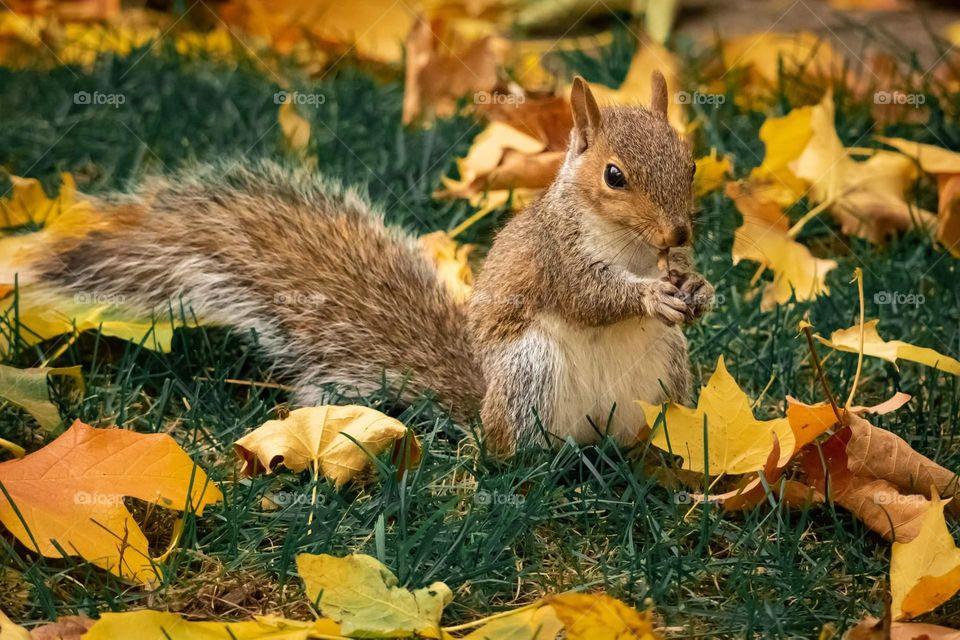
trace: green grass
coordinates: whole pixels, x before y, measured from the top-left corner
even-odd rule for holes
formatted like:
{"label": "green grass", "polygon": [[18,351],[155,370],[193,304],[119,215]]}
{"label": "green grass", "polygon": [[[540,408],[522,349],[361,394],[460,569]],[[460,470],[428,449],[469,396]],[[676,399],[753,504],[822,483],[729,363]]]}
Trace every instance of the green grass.
{"label": "green grass", "polygon": [[[674,637],[815,637],[824,623],[844,628],[867,612],[881,614],[890,546],[841,509],[823,506],[804,511],[765,506],[745,514],[726,514],[712,507],[690,510],[607,442],[599,447],[525,450],[507,464],[494,465],[428,400],[403,409],[387,390],[359,400],[401,419],[419,433],[425,453],[421,465],[399,479],[385,460],[379,480],[361,489],[319,484],[312,529],[306,525],[312,484],[308,474],[239,480],[231,443],[275,414],[287,398],[281,390],[229,384],[226,380],[271,381],[270,367],[246,341],[222,328],[178,330],[170,354],[153,353],[136,345],[85,334],[55,364],[82,364],[88,386],[83,402],[64,405],[64,416],[146,432],[169,431],[222,486],[227,499],[198,518],[190,518],[166,585],[149,595],[73,558],[47,560],[29,552],[0,531],[0,557],[29,587],[20,599],[0,574],[0,607],[29,624],[64,615],[151,606],[236,618],[267,611],[308,616],[292,561],[297,553],[368,553],[384,561],[410,587],[443,579],[457,595],[444,620],[453,624],[534,599],[544,592],[602,589],[641,607],[649,597]],[[93,69],[0,70],[0,165],[13,175],[37,176],[54,190],[61,170],[75,173],[82,189],[98,192],[134,185],[146,172],[167,171],[195,160],[282,155],[273,94],[278,88],[274,77],[246,58],[232,66],[164,51],[102,58]],[[695,381],[705,382],[720,355],[751,398],[763,394],[757,416],[781,415],[786,393],[811,402],[822,398],[796,325],[806,314],[823,335],[856,322],[857,294],[849,282],[854,266],[865,270],[867,317],[879,317],[884,334],[938,349],[957,358],[960,351],[960,293],[957,262],[917,234],[907,234],[879,248],[842,236],[826,216],[804,230],[803,241],[841,264],[828,278],[831,296],[762,313],[749,283],[755,264],[732,265],[730,251],[739,216],[728,199],[714,193],[701,200],[696,237],[699,266],[723,296],[721,306],[688,332]],[[472,212],[465,203],[436,202],[431,195],[480,127],[465,116],[441,121],[429,131],[401,128],[402,81],[381,82],[348,64],[319,82],[295,81],[297,88],[326,95],[325,105],[304,112],[313,122],[311,147],[323,172],[365,187],[392,222],[419,232],[452,227]],[[960,469],[960,385],[957,378],[908,363],[899,368],[868,358],[859,398],[874,403],[901,389],[916,396],[907,408],[877,421],[947,468]],[[736,106],[732,81],[724,105],[699,110],[698,155],[714,147],[735,157],[737,176],[743,175],[763,157],[758,131],[764,115]],[[599,60],[569,56],[571,67],[594,78],[622,78],[627,63],[621,35]],[[895,124],[890,132],[960,147],[958,121],[941,115],[927,124]],[[838,92],[838,129],[850,145],[870,128],[867,103]],[[0,436],[37,450],[46,440],[27,416],[5,406],[0,417]],[[855,356],[831,354],[825,372],[836,394],[845,398],[855,370]],[[128,96],[121,108],[74,106],[73,92],[95,90]],[[64,343],[59,339],[19,351],[8,363],[32,367]],[[877,291],[923,294],[926,304],[894,308],[873,302]],[[503,213],[472,227],[466,239],[488,245]],[[277,512],[261,509],[261,497],[281,490],[299,498]],[[960,603],[952,602],[926,618],[945,624],[960,624]],[[787,91],[776,96],[779,113],[790,109]],[[485,504],[482,496],[503,496],[508,504]],[[148,532],[163,531],[163,520],[147,523]]]}

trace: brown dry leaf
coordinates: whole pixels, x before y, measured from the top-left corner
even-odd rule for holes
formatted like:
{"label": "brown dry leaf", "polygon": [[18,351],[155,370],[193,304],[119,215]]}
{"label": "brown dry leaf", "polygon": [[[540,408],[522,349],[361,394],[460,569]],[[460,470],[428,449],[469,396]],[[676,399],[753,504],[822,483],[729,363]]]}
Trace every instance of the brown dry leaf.
{"label": "brown dry leaf", "polygon": [[[371,408],[353,405],[341,406],[326,406],[296,409],[283,419],[268,421],[236,442],[234,448],[244,462],[243,473],[248,476],[270,471],[280,464],[295,472],[313,469],[333,481],[339,487],[371,466],[371,459],[392,448],[395,455],[404,455],[401,464],[417,464],[420,453],[418,440],[402,423]],[[409,450],[403,450],[402,444],[409,434]]]}
{"label": "brown dry leaf", "polygon": [[837,266],[836,261],[814,257],[808,248],[792,239],[788,234],[789,220],[776,202],[760,200],[743,185],[736,183],[727,183],[726,193],[735,203],[744,220],[743,224],[736,230],[732,255],[735,264],[744,259],[758,262],[763,268],[773,270],[774,280],[764,286],[761,304],[762,310],[770,310],[789,301],[794,294],[799,302],[830,293],[825,281],[828,272]]}
{"label": "brown dry leaf", "polygon": [[843,640],[960,640],[960,631],[932,624],[892,622],[887,629],[884,621],[873,617],[867,617],[862,621],[843,635]]}
{"label": "brown dry leaf", "polygon": [[930,212],[910,206],[906,201],[906,189],[916,178],[916,166],[901,154],[879,151],[864,162],[856,162],[848,149],[844,148],[836,132],[834,121],[834,106],[832,93],[828,91],[821,102],[812,108],[810,124],[812,135],[801,155],[789,165],[795,175],[811,184],[810,194],[816,203],[826,203],[846,235],[854,235],[878,243],[894,232],[914,227],[929,228],[937,221]]}
{"label": "brown dry leaf", "polygon": [[[863,349],[865,355],[880,358],[895,364],[900,359],[919,363],[960,377],[960,361],[926,347],[920,347],[898,340],[885,341],[880,335],[877,328],[879,320],[875,319],[867,322],[863,327]],[[859,354],[861,339],[860,324],[848,328],[834,331],[829,340],[825,339],[818,335],[814,336],[823,344],[837,350]]]}
{"label": "brown dry leaf", "polygon": [[[170,509],[182,511],[191,508],[200,516],[205,506],[222,500],[221,492],[207,480],[207,476],[168,434],[142,434],[120,429],[97,429],[76,421],[68,431],[47,446],[21,459],[0,463],[0,480],[10,497],[0,496],[0,521],[26,547],[47,557],[60,558],[63,550],[119,575],[150,587],[158,582],[158,568],[149,554],[147,539],[124,505],[123,497],[132,497]],[[19,517],[9,500],[19,509]]]}
{"label": "brown dry leaf", "polygon": [[85,616],[65,616],[58,618],[55,622],[36,627],[31,631],[30,636],[31,640],[80,640],[84,635],[95,623],[95,621]]}
{"label": "brown dry leaf", "polygon": [[444,283],[456,302],[464,303],[469,300],[473,287],[473,273],[469,263],[469,256],[476,246],[469,244],[460,245],[445,231],[436,231],[420,237],[418,241],[423,251],[433,263],[437,270],[440,280]]}
{"label": "brown dry leaf", "polygon": [[897,138],[877,137],[879,141],[894,147],[906,155],[917,161],[923,171],[937,177],[939,201],[938,205],[937,238],[955,257],[960,257],[960,154],[940,147]]}
{"label": "brown dry leaf", "polygon": [[404,40],[416,21],[414,11],[407,3],[384,0],[354,0],[347,2],[336,0],[281,0],[265,3],[254,0],[230,0],[217,8],[218,15],[226,24],[239,29],[263,41],[279,53],[291,53],[304,42],[338,56],[352,55],[376,62],[397,63],[401,60]]}
{"label": "brown dry leaf", "polygon": [[444,117],[452,115],[455,111],[457,100],[466,95],[472,96],[477,105],[491,100],[497,81],[497,71],[505,44],[502,39],[488,35],[476,40],[463,42],[463,38],[441,20],[430,21],[418,17],[406,41],[406,65],[402,120],[404,124],[409,124],[421,118]]}
{"label": "brown dry leaf", "polygon": [[919,533],[912,541],[905,543],[894,542],[891,550],[890,585],[892,599],[891,610],[892,618],[896,620],[912,618],[932,610],[960,591],[960,552],[946,524],[944,513],[944,503],[935,494],[922,520]]}

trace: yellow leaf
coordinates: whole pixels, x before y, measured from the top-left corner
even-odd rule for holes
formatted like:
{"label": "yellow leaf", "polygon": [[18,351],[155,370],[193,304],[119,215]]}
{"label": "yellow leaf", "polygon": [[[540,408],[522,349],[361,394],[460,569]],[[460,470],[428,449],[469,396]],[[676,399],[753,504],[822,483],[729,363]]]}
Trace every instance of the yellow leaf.
{"label": "yellow leaf", "polygon": [[306,622],[271,616],[258,616],[255,620],[239,622],[211,621],[187,621],[175,613],[147,610],[139,610],[116,613],[103,613],[84,636],[84,640],[113,640],[119,638],[136,638],[140,640],[229,640],[233,639],[240,640],[306,640],[320,634],[328,636],[340,636],[339,625],[328,619],[321,619],[314,622]]}
{"label": "yellow leaf", "polygon": [[81,390],[83,383],[79,365],[59,368],[39,368],[21,369],[0,365],[0,396],[28,412],[46,430],[54,430],[61,422],[58,409],[49,399],[47,381],[48,375],[65,375],[73,378]]}
{"label": "yellow leaf", "polygon": [[493,122],[475,138],[466,156],[456,162],[460,178],[456,180],[444,177],[443,182],[447,192],[458,197],[481,190],[474,182],[489,175],[499,166],[508,150],[513,150],[527,156],[539,153],[546,149],[545,143],[502,122]]}
{"label": "yellow leaf", "polygon": [[[929,348],[916,346],[899,340],[886,341],[879,335],[877,326],[879,321],[875,319],[867,322],[864,326],[864,354],[894,363],[899,359],[917,362],[956,375],[960,376],[960,361]],[[821,343],[837,350],[855,353],[860,351],[860,324],[833,332],[829,340],[816,336]]]}
{"label": "yellow leaf", "polygon": [[543,600],[555,610],[557,617],[564,623],[565,637],[569,640],[619,640],[629,638],[639,640],[657,640],[661,637],[654,632],[650,612],[640,613],[616,599],[602,594],[567,593],[548,597]]}
{"label": "yellow leaf", "polygon": [[781,66],[785,75],[792,75],[802,71],[806,74],[830,76],[842,68],[843,59],[835,53],[830,44],[811,32],[782,33],[774,30],[768,30],[761,33],[755,33],[728,39],[724,42],[722,49],[723,60],[727,68],[749,68],[756,72],[766,86],[774,86],[779,79]]}
{"label": "yellow leaf", "polygon": [[24,628],[14,623],[0,610],[0,640],[31,640],[31,633]]}
{"label": "yellow leaf", "polygon": [[766,151],[762,163],[751,171],[749,178],[752,192],[760,199],[773,201],[782,207],[787,207],[798,201],[807,191],[808,185],[789,170],[789,164],[798,158],[812,137],[811,118],[812,107],[793,108],[786,116],[766,119],[760,129],[759,136],[764,143]]}
{"label": "yellow leaf", "polygon": [[683,135],[686,130],[686,118],[682,102],[674,98],[680,89],[679,73],[680,65],[676,56],[662,45],[652,42],[640,42],[623,83],[615,90],[603,85],[591,83],[590,87],[601,107],[613,105],[638,105],[648,106],[652,98],[651,74],[658,69],[666,78],[668,101],[668,121]]}
{"label": "yellow leaf", "polygon": [[491,620],[460,640],[555,640],[564,626],[553,608],[548,605],[535,608],[521,610],[514,614]]}
{"label": "yellow leaf", "polygon": [[917,226],[929,228],[936,220],[932,213],[910,206],[906,201],[906,190],[916,177],[914,162],[900,154],[880,151],[865,161],[859,162],[854,160],[837,135],[834,123],[834,107],[832,94],[828,91],[823,100],[811,110],[812,137],[802,153],[790,166],[794,173],[811,184],[811,197],[817,203],[829,202],[829,209],[840,224],[843,232],[848,235],[856,235],[874,242],[881,242],[893,231]]}
{"label": "yellow leaf", "polygon": [[296,559],[298,572],[304,582],[308,597],[319,606],[322,613],[340,624],[343,635],[363,637],[405,637],[415,634],[435,638],[440,637],[440,620],[444,607],[454,599],[451,590],[443,582],[436,582],[427,587],[411,591],[401,587],[395,575],[384,565],[370,556],[355,554],[342,558],[325,555],[299,554]]}
{"label": "yellow leaf", "polygon": [[732,165],[729,156],[719,159],[715,148],[712,148],[710,154],[696,160],[696,170],[694,178],[694,189],[696,196],[700,197],[721,187],[732,170]]}
{"label": "yellow leaf", "polygon": [[788,219],[779,206],[771,201],[763,201],[737,183],[728,183],[726,191],[743,217],[743,224],[736,229],[732,254],[734,265],[744,259],[754,261],[774,271],[774,281],[764,286],[761,309],[770,310],[789,301],[793,294],[798,301],[806,301],[829,293],[826,278],[827,273],[837,266],[836,261],[814,257],[808,248],[790,237]]}
{"label": "yellow leaf", "polygon": [[303,153],[308,149],[311,132],[310,123],[299,114],[292,98],[293,94],[285,94],[290,97],[281,104],[278,111],[278,121],[280,125],[285,143],[290,150],[297,153]]}
{"label": "yellow leaf", "polygon": [[418,238],[421,248],[436,267],[441,281],[444,283],[456,302],[463,303],[469,300],[473,286],[473,275],[469,262],[469,255],[475,247],[469,244],[460,245],[444,231],[437,231]]}
{"label": "yellow leaf", "polygon": [[[783,466],[791,457],[795,449],[795,437],[786,417],[762,422],[753,416],[750,401],[728,372],[722,355],[718,360],[716,369],[706,386],[702,388],[697,408],[693,409],[672,403],[667,406],[663,427],[655,430],[650,443],[661,449],[683,457],[683,469],[711,475],[730,474],[737,475],[762,470],[774,445],[774,435],[778,440],[781,453],[777,466]],[[661,407],[640,401],[648,423],[652,428],[661,412]],[[704,425],[705,418],[707,433],[705,442]],[[709,469],[705,468],[705,452]]]}
{"label": "yellow leaf", "polygon": [[920,525],[920,532],[912,541],[905,543],[893,542],[891,554],[890,581],[892,596],[892,615],[895,620],[911,618],[932,610],[955,594],[960,588],[960,551],[947,527],[944,516],[944,502],[935,494]]}
{"label": "yellow leaf", "polygon": [[23,545],[48,557],[60,558],[62,550],[126,578],[152,587],[160,577],[149,555],[147,539],[124,505],[123,497],[132,497],[170,509],[184,510],[190,507],[201,515],[204,507],[223,499],[220,491],[208,482],[206,475],[168,434],[142,434],[120,429],[97,429],[76,421],[68,431],[47,446],[21,459],[0,463],[0,480],[13,503],[0,494],[0,520]]}
{"label": "yellow leaf", "polygon": [[[250,476],[264,469],[270,472],[277,463],[297,472],[316,467],[339,487],[370,466],[371,458],[396,445],[408,435],[408,430],[402,423],[373,409],[356,405],[340,406],[327,405],[293,410],[285,419],[269,421],[236,442],[234,446],[237,453],[245,462],[243,472]],[[410,445],[412,449],[406,462],[413,464],[419,460],[419,445],[414,435],[410,433]]]}

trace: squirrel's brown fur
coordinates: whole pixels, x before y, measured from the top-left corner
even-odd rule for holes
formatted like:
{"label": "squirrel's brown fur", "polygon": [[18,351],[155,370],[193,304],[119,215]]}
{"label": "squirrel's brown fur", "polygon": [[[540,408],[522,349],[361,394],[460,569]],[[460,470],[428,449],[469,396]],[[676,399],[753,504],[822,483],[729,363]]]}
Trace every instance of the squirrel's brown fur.
{"label": "squirrel's brown fur", "polygon": [[[689,149],[666,121],[666,87],[661,75],[654,74],[652,107],[599,108],[585,83],[577,78],[571,98],[575,125],[563,167],[543,196],[501,230],[482,269],[470,306],[456,304],[411,236],[388,228],[361,198],[302,169],[288,170],[271,163],[207,167],[148,182],[141,193],[99,203],[118,223],[76,241],[65,241],[34,275],[77,291],[119,295],[147,309],[181,301],[206,320],[251,331],[296,387],[298,403],[316,403],[324,383],[336,383],[363,393],[380,387],[382,380],[401,381],[408,397],[430,390],[463,421],[480,411],[491,446],[507,453],[520,441],[543,432],[587,443],[607,428],[620,441],[633,442],[645,423],[634,401],[685,400],[690,386],[685,341],[679,325],[704,313],[713,288],[690,269],[688,251],[693,165]],[[626,183],[613,189],[605,176],[609,164],[618,167]],[[656,259],[668,251],[672,270],[663,273]]]}

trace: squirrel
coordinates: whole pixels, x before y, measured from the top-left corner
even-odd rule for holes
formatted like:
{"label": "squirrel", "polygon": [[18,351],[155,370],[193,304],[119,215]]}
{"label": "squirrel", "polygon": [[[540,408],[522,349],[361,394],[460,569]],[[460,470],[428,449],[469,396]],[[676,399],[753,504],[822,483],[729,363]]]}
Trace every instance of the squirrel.
{"label": "squirrel", "polygon": [[200,165],[166,177],[149,178],[136,193],[92,199],[110,223],[80,238],[62,239],[19,277],[80,292],[122,296],[124,301],[148,312],[181,302],[203,320],[249,332],[294,388],[294,404],[317,405],[329,383],[362,395],[380,389],[385,379],[398,386],[405,402],[429,392],[462,424],[479,415],[489,450],[508,456],[522,441],[594,443],[605,430],[623,444],[633,444],[647,426],[638,402],[687,401],[690,387],[686,341],[680,326],[705,314],[714,291],[704,277],[692,271],[690,249],[694,164],[689,147],[667,121],[667,88],[662,74],[653,72],[651,106],[599,107],[585,80],[575,77],[570,98],[574,124],[564,162],[552,184],[524,211],[514,216],[496,235],[468,303],[457,303],[412,235],[384,224],[382,214],[359,194],[302,167],[291,169],[269,161]]}

